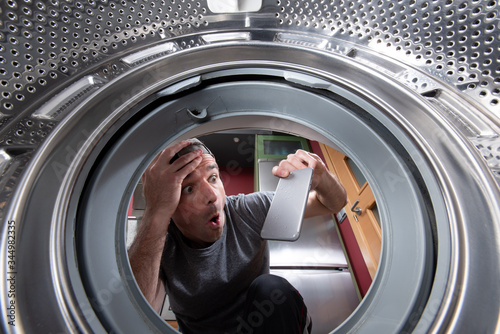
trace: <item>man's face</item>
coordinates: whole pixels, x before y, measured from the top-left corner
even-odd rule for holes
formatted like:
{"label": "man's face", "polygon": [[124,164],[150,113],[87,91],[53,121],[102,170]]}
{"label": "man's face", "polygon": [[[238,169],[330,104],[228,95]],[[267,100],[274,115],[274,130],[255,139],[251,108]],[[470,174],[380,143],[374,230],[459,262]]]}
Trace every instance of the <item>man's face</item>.
{"label": "man's face", "polygon": [[194,171],[185,178],[182,184],[182,190],[179,204],[172,218],[176,225],[185,237],[189,239],[194,247],[202,248],[208,246],[220,238],[222,234],[225,221],[224,209],[225,201],[225,191],[220,176],[218,167],[214,158],[208,154],[203,154],[201,163]]}

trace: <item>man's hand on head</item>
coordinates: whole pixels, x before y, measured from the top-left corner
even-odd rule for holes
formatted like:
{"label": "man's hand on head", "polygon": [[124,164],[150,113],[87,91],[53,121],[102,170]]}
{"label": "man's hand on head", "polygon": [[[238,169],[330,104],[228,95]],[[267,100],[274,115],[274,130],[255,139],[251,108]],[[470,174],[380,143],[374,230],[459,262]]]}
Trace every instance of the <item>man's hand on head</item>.
{"label": "man's hand on head", "polygon": [[133,242],[129,249],[129,255],[130,263],[139,287],[150,304],[158,310],[161,306],[164,299],[165,292],[164,283],[160,278],[160,265],[170,220],[176,210],[180,200],[182,183],[186,176],[193,172],[202,160],[202,150],[194,150],[181,156],[172,162],[172,158],[181,150],[192,144],[188,141],[183,141],[172,145],[162,151],[150,164],[142,176],[143,190],[146,201],[146,206],[144,214]]}
{"label": "man's hand on head", "polygon": [[192,144],[188,141],[182,141],[172,145],[162,151],[151,163],[146,170],[142,177],[144,195],[146,200],[146,209],[152,213],[163,212],[171,216],[177,207],[181,194],[181,185],[186,176],[193,172],[202,160],[202,150],[196,150],[188,153],[181,156],[171,163],[172,158],[181,150]]}

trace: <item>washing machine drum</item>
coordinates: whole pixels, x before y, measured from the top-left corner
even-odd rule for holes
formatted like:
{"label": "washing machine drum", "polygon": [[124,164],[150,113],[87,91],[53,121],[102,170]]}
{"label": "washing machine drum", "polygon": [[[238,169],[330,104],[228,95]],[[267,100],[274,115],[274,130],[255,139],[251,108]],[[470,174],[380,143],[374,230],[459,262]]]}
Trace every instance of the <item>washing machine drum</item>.
{"label": "washing machine drum", "polygon": [[332,331],[361,333],[494,332],[499,329],[500,295],[496,277],[500,277],[499,106],[500,72],[498,25],[499,6],[496,1],[384,1],[304,0],[216,1],[5,1],[0,10],[0,183],[2,275],[1,298],[3,332],[120,332],[124,333],[175,332],[148,304],[137,287],[128,261],[126,245],[127,210],[133,192],[146,166],[160,150],[175,140],[234,129],[280,131],[319,141],[345,153],[363,170],[377,200],[381,218],[382,246],[379,266],[369,291],[351,316]]}

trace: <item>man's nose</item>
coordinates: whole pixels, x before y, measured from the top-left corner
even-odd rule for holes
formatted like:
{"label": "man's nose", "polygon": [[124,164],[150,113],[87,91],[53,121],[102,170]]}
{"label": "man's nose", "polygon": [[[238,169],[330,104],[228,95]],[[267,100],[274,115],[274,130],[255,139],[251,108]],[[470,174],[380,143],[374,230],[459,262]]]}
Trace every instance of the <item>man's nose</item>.
{"label": "man's nose", "polygon": [[202,186],[202,194],[204,198],[204,202],[207,204],[213,204],[217,199],[217,193],[215,188],[209,182],[205,181]]}

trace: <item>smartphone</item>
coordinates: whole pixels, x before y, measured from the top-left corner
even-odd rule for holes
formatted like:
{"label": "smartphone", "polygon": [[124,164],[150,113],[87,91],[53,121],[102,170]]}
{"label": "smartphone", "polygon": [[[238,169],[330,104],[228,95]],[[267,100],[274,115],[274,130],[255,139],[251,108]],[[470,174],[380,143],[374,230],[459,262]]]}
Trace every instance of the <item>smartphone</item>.
{"label": "smartphone", "polygon": [[298,170],[292,171],[287,178],[280,178],[277,188],[261,232],[262,239],[288,241],[295,241],[299,238],[308,197],[313,173],[313,168],[306,168]]}

